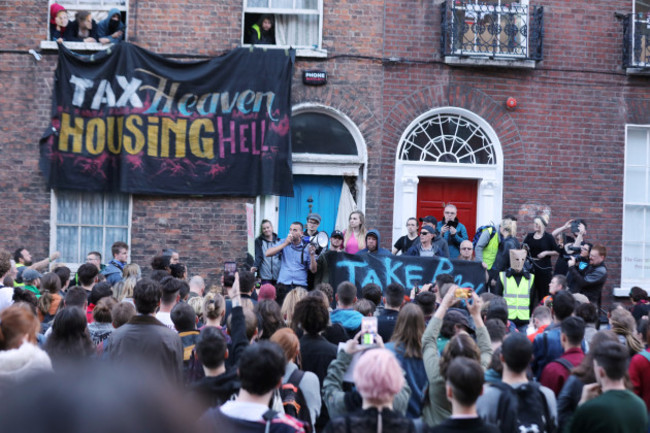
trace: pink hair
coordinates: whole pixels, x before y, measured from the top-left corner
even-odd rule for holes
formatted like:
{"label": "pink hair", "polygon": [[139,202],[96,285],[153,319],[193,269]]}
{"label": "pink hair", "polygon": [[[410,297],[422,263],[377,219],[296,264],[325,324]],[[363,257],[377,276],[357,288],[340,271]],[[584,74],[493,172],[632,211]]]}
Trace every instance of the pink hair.
{"label": "pink hair", "polygon": [[386,349],[372,349],[364,353],[360,358],[354,370],[353,376],[357,389],[363,398],[381,402],[392,401],[393,397],[399,392],[404,385],[404,379],[401,367],[392,352]]}

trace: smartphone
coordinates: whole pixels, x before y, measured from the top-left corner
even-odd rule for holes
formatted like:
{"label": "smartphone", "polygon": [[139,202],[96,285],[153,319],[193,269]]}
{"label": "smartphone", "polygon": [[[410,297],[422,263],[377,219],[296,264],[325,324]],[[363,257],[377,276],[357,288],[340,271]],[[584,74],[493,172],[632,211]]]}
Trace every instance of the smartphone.
{"label": "smartphone", "polygon": [[472,290],[468,288],[459,288],[455,289],[455,297],[461,299],[468,299],[472,297]]}
{"label": "smartphone", "polygon": [[362,317],[361,327],[362,333],[360,343],[365,346],[371,346],[376,344],[377,342],[376,338],[378,330],[378,326],[377,317]]}
{"label": "smartphone", "polygon": [[228,261],[224,263],[224,272],[223,276],[224,280],[224,285],[228,286],[232,286],[234,282],[235,274],[237,270],[236,262],[232,261]]}

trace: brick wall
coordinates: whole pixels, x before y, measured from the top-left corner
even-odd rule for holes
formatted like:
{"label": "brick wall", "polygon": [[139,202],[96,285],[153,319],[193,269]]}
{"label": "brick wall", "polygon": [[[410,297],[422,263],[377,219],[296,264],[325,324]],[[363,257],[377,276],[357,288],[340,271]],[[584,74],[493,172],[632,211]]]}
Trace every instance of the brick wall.
{"label": "brick wall", "polygon": [[[365,181],[367,222],[386,234],[391,232],[395,177],[394,162],[399,139],[407,126],[419,115],[436,107],[457,106],[473,111],[489,122],[498,134],[504,153],[504,212],[519,214],[521,235],[530,230],[533,213],[549,209],[553,228],[573,217],[584,217],[589,223],[589,239],[608,245],[609,288],[619,285],[620,265],[625,123],[650,124],[650,78],[626,76],[622,68],[622,25],[614,12],[630,13],[631,2],[539,0],[531,3],[544,6],[545,24],[544,59],[535,70],[451,67],[443,64],[440,52],[440,1],[408,0],[365,1],[325,0],[323,46],[328,52],[328,59],[298,59],[293,80],[293,103],[313,102],[339,109],[358,125],[368,149],[368,169]],[[13,250],[19,244],[26,244],[37,258],[46,255],[49,245],[50,196],[38,168],[38,138],[48,123],[52,77],[57,53],[46,52],[38,64],[25,52],[46,36],[46,9],[39,0],[20,0],[20,6],[3,10],[10,28],[0,44],[0,185],[3,199],[0,213],[1,247]],[[244,204],[254,198],[174,198],[133,196],[132,258],[147,266],[151,256],[166,246],[177,248],[193,270],[217,280],[224,259],[243,259],[246,249]],[[131,41],[156,52],[181,55],[218,55],[240,44],[242,1],[156,1],[130,0],[128,33]],[[328,85],[308,88],[301,83],[301,71],[312,67],[328,71]],[[504,102],[509,95],[518,99],[517,111],[506,111]],[[36,19],[24,20],[23,16],[43,17],[40,28]],[[398,62],[381,62],[390,57]]]}

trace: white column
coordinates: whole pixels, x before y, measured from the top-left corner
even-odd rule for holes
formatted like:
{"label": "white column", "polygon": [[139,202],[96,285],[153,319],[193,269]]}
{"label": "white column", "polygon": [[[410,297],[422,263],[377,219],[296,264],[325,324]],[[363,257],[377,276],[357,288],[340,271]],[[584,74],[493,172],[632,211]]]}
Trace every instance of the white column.
{"label": "white column", "polygon": [[492,179],[482,179],[479,185],[477,208],[477,220],[476,227],[492,223],[499,224],[501,218],[502,204],[501,184],[497,181]]}
{"label": "white column", "polygon": [[408,218],[416,216],[417,206],[417,186],[420,179],[416,176],[409,176],[407,175],[402,177],[396,185],[395,192],[395,201],[393,231],[393,237],[391,245],[400,237],[406,233],[406,222]]}

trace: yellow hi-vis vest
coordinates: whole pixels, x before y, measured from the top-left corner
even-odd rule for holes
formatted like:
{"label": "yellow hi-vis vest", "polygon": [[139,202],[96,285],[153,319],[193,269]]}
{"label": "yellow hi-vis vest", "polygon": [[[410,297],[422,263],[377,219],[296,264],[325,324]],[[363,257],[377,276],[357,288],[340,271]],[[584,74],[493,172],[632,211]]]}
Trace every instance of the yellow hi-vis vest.
{"label": "yellow hi-vis vest", "polygon": [[496,257],[498,251],[499,243],[499,237],[498,233],[494,233],[496,229],[492,227],[485,228],[491,236],[492,236],[488,243],[483,250],[483,261],[487,266],[487,270],[491,269]]}
{"label": "yellow hi-vis vest", "polygon": [[526,279],[523,275],[518,285],[514,276],[506,277],[506,272],[500,272],[499,277],[504,289],[503,292],[503,298],[507,301],[508,307],[508,320],[517,320],[528,321],[530,318],[529,303],[530,305],[530,293],[534,280],[534,274],[530,274],[530,278]]}

